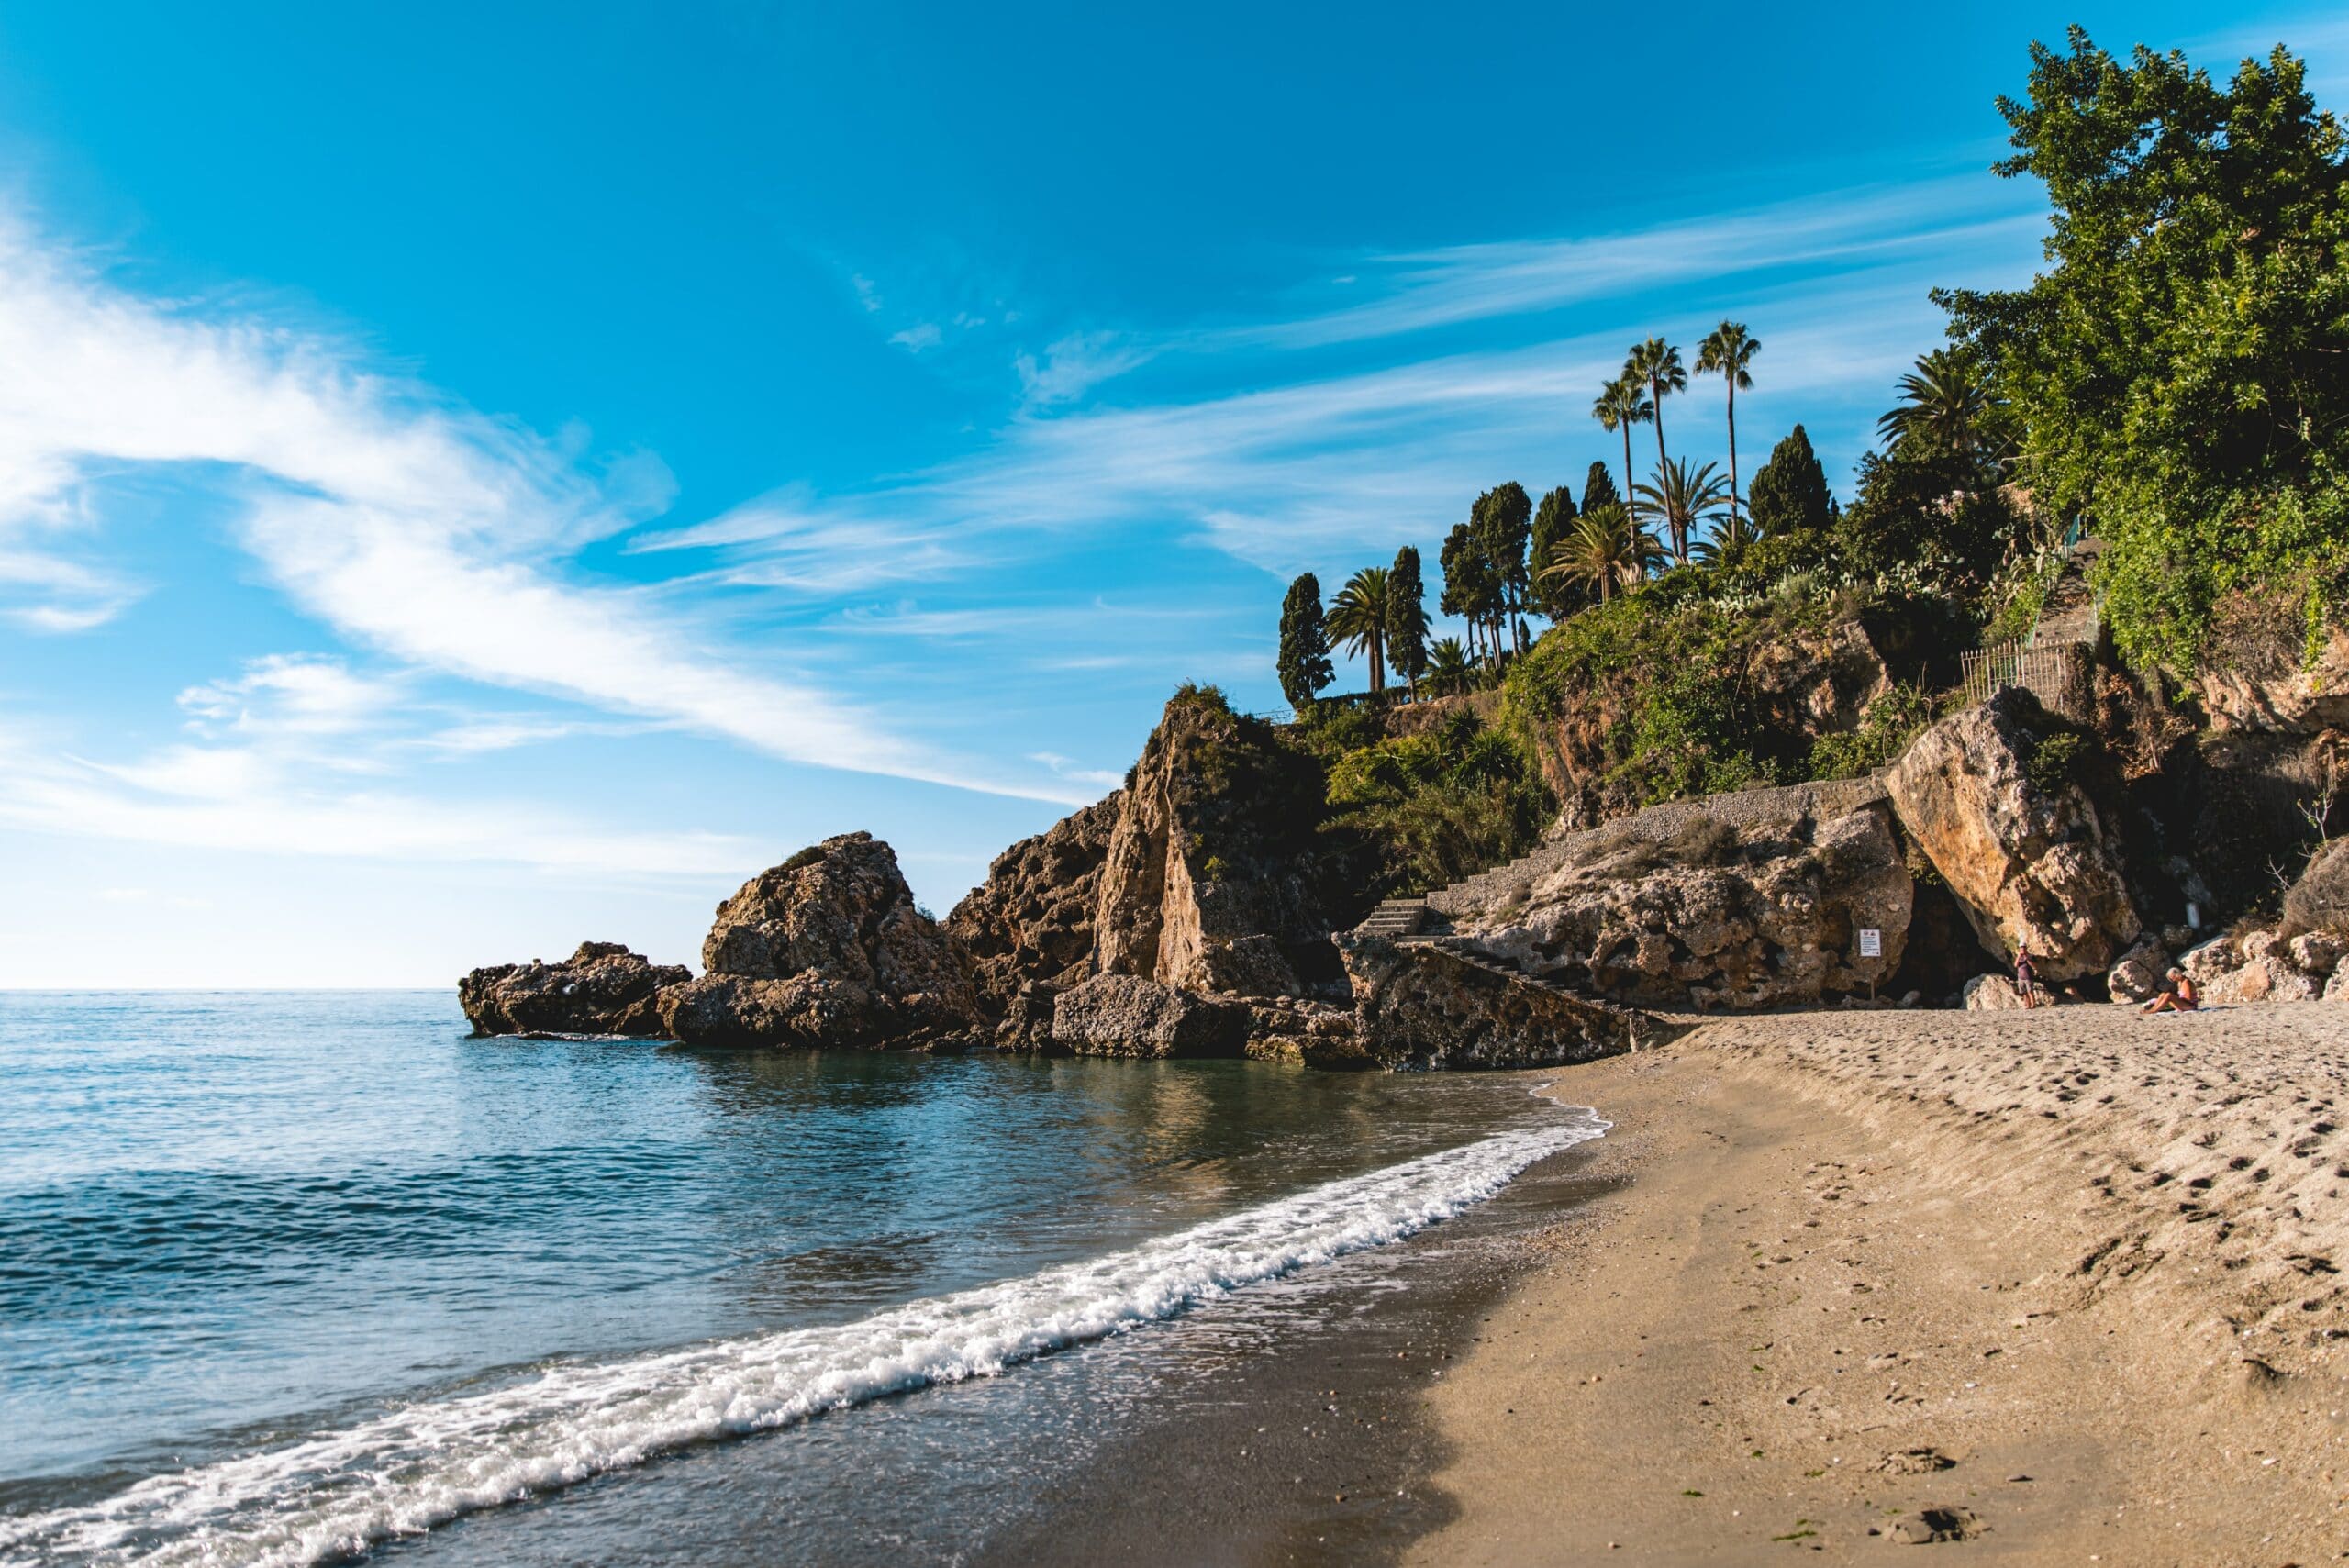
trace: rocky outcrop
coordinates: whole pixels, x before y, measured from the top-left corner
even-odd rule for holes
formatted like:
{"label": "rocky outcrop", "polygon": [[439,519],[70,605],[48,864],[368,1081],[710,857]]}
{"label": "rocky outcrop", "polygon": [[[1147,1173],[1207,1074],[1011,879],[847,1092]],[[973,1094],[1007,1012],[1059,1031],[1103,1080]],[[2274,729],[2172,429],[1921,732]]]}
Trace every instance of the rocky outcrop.
{"label": "rocky outcrop", "polygon": [[1098,973],[1139,976],[1180,989],[1261,995],[1297,995],[1314,976],[1298,973],[1325,964],[1330,919],[1317,875],[1312,832],[1323,813],[1321,771],[1265,726],[1241,718],[1215,701],[1178,695],[1145,745],[1130,786],[1122,791],[1098,875],[1093,916],[1094,967]]}
{"label": "rocky outcrop", "polygon": [[2027,943],[2043,979],[2057,982],[2106,973],[2141,933],[2140,920],[2125,889],[2115,832],[2084,789],[2041,751],[2062,735],[2065,748],[2079,743],[2028,692],[2009,687],[1981,706],[1942,720],[1922,733],[1888,772],[1886,783],[1901,824],[1963,906],[1986,946],[2008,951]]}
{"label": "rocky outcrop", "polygon": [[917,908],[889,846],[862,832],[829,839],[753,879],[720,906],[704,949],[704,976],[662,992],[659,1006],[665,1032],[684,1043],[725,1046],[874,1047],[924,1043],[975,1028],[981,1016],[963,961],[946,933]]}
{"label": "rocky outcrop", "polygon": [[2141,940],[2113,966],[2106,977],[2107,994],[2114,1002],[2137,1003],[2147,1001],[2165,988],[2167,973],[2171,963],[2170,954],[2159,940]]}
{"label": "rocky outcrop", "polygon": [[2284,898],[2281,931],[2288,939],[2310,932],[2329,931],[2349,936],[2349,838],[2333,840],[2319,848]]}
{"label": "rocky outcrop", "polygon": [[[1912,904],[1912,882],[1886,806],[1871,785],[1862,784],[1747,791],[1652,809],[1599,829],[1563,836],[1527,862],[1519,879],[1492,878],[1470,899],[1450,889],[1440,901],[1460,940],[1522,973],[1603,998],[1645,1007],[1749,1009],[1815,1005],[1880,986],[1900,968]],[[1863,932],[1874,932],[1874,952],[1863,952]]]}
{"label": "rocky outcrop", "polygon": [[1586,1062],[1660,1041],[1675,1031],[1644,1014],[1528,977],[1461,944],[1415,938],[1397,940],[1355,930],[1336,937],[1354,991],[1357,1049],[1367,1061],[1389,1069],[1517,1068]]}
{"label": "rocky outcrop", "polygon": [[994,860],[985,881],[954,906],[946,928],[969,956],[973,981],[982,1006],[1002,1021],[1002,1043],[1012,1048],[1043,1044],[1050,1037],[1052,996],[1093,973],[1094,923],[1100,873],[1121,809],[1122,792],[1117,792],[1063,819],[1046,832],[1016,843]]}
{"label": "rocky outcrop", "polygon": [[656,995],[664,987],[686,982],[689,973],[684,966],[653,964],[621,943],[584,941],[570,959],[551,965],[540,961],[473,969],[458,983],[460,1005],[478,1035],[581,1034],[655,1037],[663,1033]]}
{"label": "rocky outcrop", "polygon": [[1378,1063],[1361,1044],[1353,1007],[1304,998],[1282,998],[1247,1002],[1251,1018],[1245,1053],[1251,1058],[1295,1063],[1323,1070],[1344,1071],[1376,1067]]}
{"label": "rocky outcrop", "polygon": [[2311,735],[2328,728],[2349,728],[2349,630],[2332,625],[2312,661],[2288,639],[2260,639],[2232,664],[2202,673],[2196,681],[2197,695],[2216,728]]}
{"label": "rocky outcrop", "polygon": [[1249,1040],[1251,1015],[1247,1006],[1236,1001],[1205,996],[1130,974],[1098,974],[1058,995],[1054,1007],[1052,1038],[1059,1045],[1076,1054],[1152,1058],[1211,1058],[1241,1056]]}

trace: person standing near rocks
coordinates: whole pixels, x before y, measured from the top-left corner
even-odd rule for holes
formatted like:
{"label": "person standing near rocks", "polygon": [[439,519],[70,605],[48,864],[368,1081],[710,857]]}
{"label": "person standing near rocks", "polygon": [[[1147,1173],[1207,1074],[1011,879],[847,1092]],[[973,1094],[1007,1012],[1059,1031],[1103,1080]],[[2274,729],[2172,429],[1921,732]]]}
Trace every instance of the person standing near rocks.
{"label": "person standing near rocks", "polygon": [[2026,943],[2018,942],[2015,961],[2015,990],[2026,1008],[2038,1006],[2040,995],[2036,984],[2035,966]]}

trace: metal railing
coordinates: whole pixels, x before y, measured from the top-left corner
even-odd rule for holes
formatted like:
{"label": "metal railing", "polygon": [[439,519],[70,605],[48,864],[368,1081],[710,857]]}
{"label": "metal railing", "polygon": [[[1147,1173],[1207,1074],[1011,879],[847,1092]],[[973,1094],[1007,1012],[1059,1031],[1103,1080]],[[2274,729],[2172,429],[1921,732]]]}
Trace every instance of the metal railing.
{"label": "metal railing", "polygon": [[1971,706],[1986,701],[1995,691],[2010,686],[2028,687],[2049,709],[2065,710],[2073,683],[2073,668],[2081,654],[2077,644],[2061,643],[2034,647],[2022,638],[1961,653],[1961,689],[1965,705]]}

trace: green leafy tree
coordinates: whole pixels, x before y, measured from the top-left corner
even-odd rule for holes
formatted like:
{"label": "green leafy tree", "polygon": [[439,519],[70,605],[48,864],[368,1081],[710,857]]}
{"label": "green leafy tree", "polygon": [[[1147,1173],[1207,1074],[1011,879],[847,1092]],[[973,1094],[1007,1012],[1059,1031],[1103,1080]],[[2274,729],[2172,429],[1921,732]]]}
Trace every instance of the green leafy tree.
{"label": "green leafy tree", "polygon": [[[1632,347],[1625,361],[1624,377],[1636,383],[1644,383],[1649,395],[1650,417],[1655,428],[1660,468],[1668,460],[1661,412],[1663,399],[1668,395],[1687,390],[1687,377],[1678,349],[1659,337],[1653,337]],[[1685,563],[1687,558],[1686,537],[1675,533],[1674,542],[1675,558]],[[1637,511],[1639,486],[1633,485],[1633,506]],[[1627,478],[1630,472],[1627,451]]]}
{"label": "green leafy tree", "polygon": [[1664,559],[1660,542],[1618,501],[1585,510],[1577,519],[1574,531],[1560,542],[1547,573],[1593,593],[1603,605],[1618,593],[1637,586]]}
{"label": "green leafy tree", "polygon": [[1711,462],[1692,470],[1685,460],[1666,460],[1660,462],[1654,483],[1635,486],[1635,499],[1644,517],[1662,522],[1668,530],[1675,560],[1685,564],[1690,558],[1690,541],[1697,526],[1709,523],[1718,514],[1727,498],[1727,484]]}
{"label": "green leafy tree", "polygon": [[[1624,448],[1624,483],[1627,487],[1634,483],[1631,452],[1631,428],[1634,424],[1653,419],[1655,409],[1642,379],[1630,374],[1628,366],[1625,374],[1607,384],[1593,406],[1592,416],[1609,433],[1620,432]],[[1583,506],[1586,511],[1602,503],[1591,499],[1587,484]]]}
{"label": "green leafy tree", "polygon": [[1495,589],[1489,608],[1493,617],[1491,645],[1497,652],[1513,631],[1515,649],[1521,652],[1527,637],[1520,616],[1527,601],[1530,584],[1527,550],[1531,536],[1532,502],[1521,485],[1510,481],[1481,495],[1471,508],[1471,532],[1484,558]]}
{"label": "green leafy tree", "polygon": [[1714,373],[1722,375],[1727,388],[1727,418],[1729,462],[1729,499],[1732,514],[1740,508],[1735,418],[1735,397],[1738,390],[1750,390],[1753,384],[1749,365],[1761,350],[1761,340],[1751,336],[1744,324],[1724,320],[1701,342],[1696,364],[1698,374]]}
{"label": "green leafy tree", "polygon": [[1442,612],[1467,622],[1472,651],[1479,647],[1483,629],[1498,601],[1500,587],[1487,555],[1471,523],[1461,523],[1450,529],[1439,555],[1444,583],[1438,604]]}
{"label": "green leafy tree", "polygon": [[1386,636],[1391,616],[1391,574],[1386,567],[1371,567],[1359,570],[1336,595],[1327,617],[1327,628],[1339,645],[1364,657],[1369,673],[1369,689],[1374,699],[1383,695],[1385,689]]}
{"label": "green leafy tree", "polygon": [[1751,484],[1747,508],[1758,532],[1765,538],[1827,529],[1832,521],[1832,503],[1825,474],[1803,427],[1798,423],[1789,436],[1779,441]]}
{"label": "green leafy tree", "polygon": [[2045,513],[2088,517],[2107,546],[2094,569],[2107,617],[2123,651],[2141,664],[2193,665],[2220,597],[2268,584],[2306,594],[2310,618],[2339,614],[2349,548],[2349,165],[2340,123],[2314,107],[2302,61],[2282,49],[2240,63],[2223,88],[2176,53],[2112,57],[2075,27],[2062,50],[2034,44],[2024,99],[1998,101],[2016,151],[1997,172],[2043,183],[2052,206],[2043,268],[2022,290],[1940,292],[1955,339],[1988,373],[1991,392],[2020,435],[2019,473]]}
{"label": "green leafy tree", "polygon": [[1564,619],[1586,603],[1585,595],[1564,579],[1544,575],[1559,542],[1570,533],[1580,514],[1570,488],[1561,484],[1544,495],[1535,511],[1528,556],[1531,602],[1539,612],[1553,621]]}
{"label": "green leafy tree", "polygon": [[1429,621],[1427,617],[1420,553],[1415,546],[1404,545],[1398,550],[1388,574],[1386,654],[1394,670],[1408,682],[1415,698],[1427,666]]}
{"label": "green leafy tree", "polygon": [[1294,709],[1302,714],[1310,707],[1316,695],[1334,679],[1318,578],[1308,572],[1293,580],[1284,602],[1279,630],[1278,672],[1282,693]]}

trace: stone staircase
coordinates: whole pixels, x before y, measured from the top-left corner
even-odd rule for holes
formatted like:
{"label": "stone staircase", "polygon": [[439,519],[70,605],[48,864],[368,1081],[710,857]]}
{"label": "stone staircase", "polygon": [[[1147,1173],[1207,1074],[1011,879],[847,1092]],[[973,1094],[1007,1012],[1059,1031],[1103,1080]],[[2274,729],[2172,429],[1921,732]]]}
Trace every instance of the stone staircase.
{"label": "stone staircase", "polygon": [[1398,939],[1417,936],[1427,927],[1429,912],[1425,897],[1388,898],[1381,902],[1355,929],[1364,934]]}

